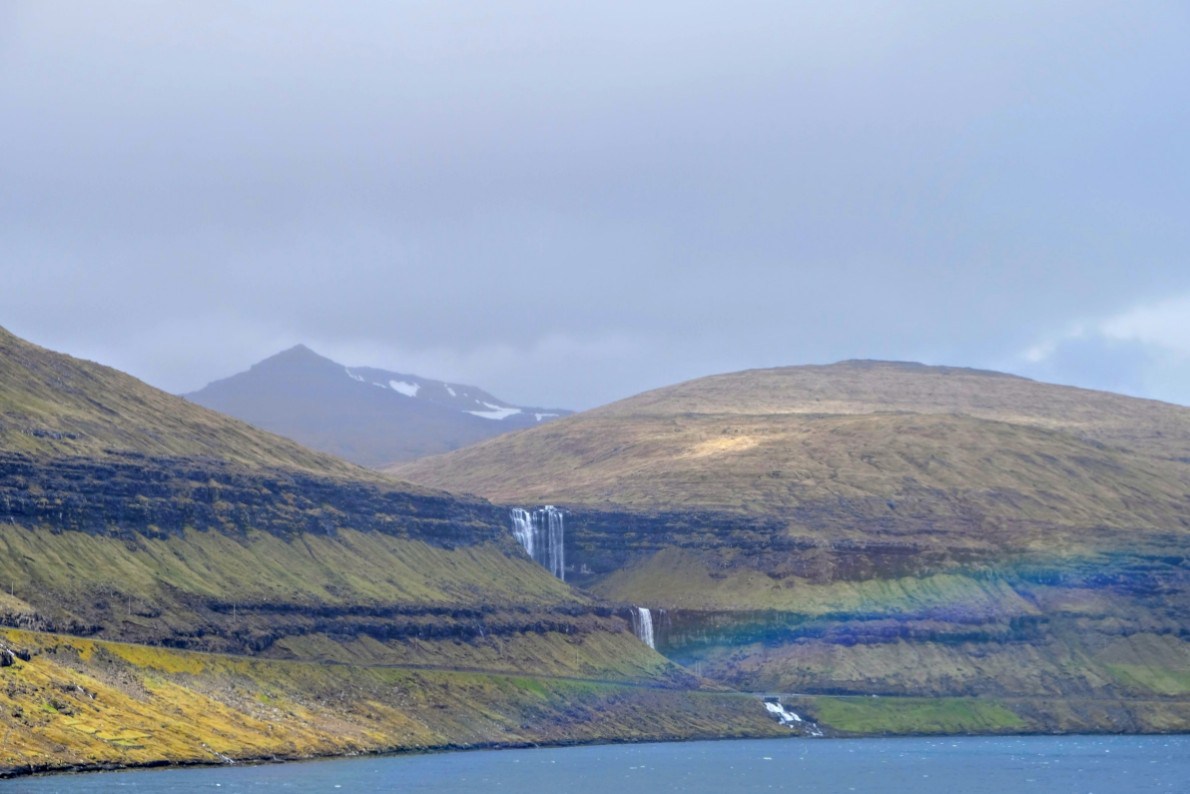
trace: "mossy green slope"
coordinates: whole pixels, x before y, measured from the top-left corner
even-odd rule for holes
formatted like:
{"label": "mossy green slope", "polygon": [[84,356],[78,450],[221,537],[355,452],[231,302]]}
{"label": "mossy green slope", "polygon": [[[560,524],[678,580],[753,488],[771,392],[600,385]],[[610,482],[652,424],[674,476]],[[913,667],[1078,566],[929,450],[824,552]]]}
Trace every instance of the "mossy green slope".
{"label": "mossy green slope", "polygon": [[282,437],[265,432],[156,389],[118,370],[50,351],[22,340],[0,327],[0,450],[39,457],[102,456],[118,451],[166,457],[207,458],[253,467],[272,466],[313,471],[326,475],[368,478],[368,471],[326,454],[316,453]]}
{"label": "mossy green slope", "polygon": [[[398,483],[162,393],[114,370],[53,353],[0,332],[0,575],[8,589],[0,614],[10,625],[209,650],[260,653],[300,654],[306,634],[354,648],[365,637],[392,648],[393,659],[410,660],[408,636],[447,648],[479,632],[509,639],[525,633],[624,631],[623,621],[595,614],[592,603],[526,560],[508,534],[503,513],[482,502]],[[431,651],[438,663],[468,665],[465,641],[453,660]]]}
{"label": "mossy green slope", "polygon": [[764,715],[756,700],[721,692],[629,686],[616,682],[510,674],[268,660],[188,652],[13,630],[0,630],[0,648],[13,648],[21,655],[0,671],[0,777],[37,771],[162,763],[223,763],[229,760],[306,758],[323,755],[552,743],[659,740],[691,737],[772,736],[787,733]]}

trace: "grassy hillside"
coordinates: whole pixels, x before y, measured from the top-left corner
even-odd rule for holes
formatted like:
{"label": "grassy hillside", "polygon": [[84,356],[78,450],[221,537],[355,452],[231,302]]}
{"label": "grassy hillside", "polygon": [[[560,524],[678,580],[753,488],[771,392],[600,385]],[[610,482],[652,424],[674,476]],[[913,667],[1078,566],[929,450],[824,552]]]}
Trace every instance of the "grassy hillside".
{"label": "grassy hillside", "polygon": [[[578,595],[527,560],[509,536],[505,514],[481,502],[400,484],[162,393],[111,369],[52,353],[5,334],[0,337],[4,412],[0,459],[0,575],[8,589],[0,614],[9,625],[184,647],[237,652],[299,654],[313,635],[322,649],[335,641],[354,648],[364,636],[391,645],[394,659],[418,655],[399,639],[423,634],[430,645],[457,643],[478,629],[505,638],[523,633],[625,631],[621,621],[600,622],[590,599]],[[467,661],[465,650],[444,662]]]}
{"label": "grassy hillside", "polygon": [[0,331],[0,673],[0,765],[16,769],[282,756],[499,743],[709,735],[721,719],[733,733],[771,733],[772,726],[756,706],[701,693],[699,681],[635,639],[624,613],[573,590],[530,561],[511,537],[506,509],[397,481],[316,452],[160,392],[121,373],[44,350]]}
{"label": "grassy hillside", "polygon": [[390,470],[413,481],[509,502],[545,502],[649,510],[715,510],[757,515],[789,514],[826,502],[871,518],[909,509],[944,516],[976,511],[980,517],[1120,526],[1189,527],[1185,511],[1190,478],[1190,409],[974,371],[867,364],[848,364],[717,376],[652,392],[525,432]]}
{"label": "grassy hillside", "polygon": [[121,451],[166,457],[207,458],[252,467],[281,467],[311,471],[330,476],[368,477],[367,471],[328,455],[316,453],[286,439],[262,431],[153,388],[117,370],[56,353],[27,342],[0,328],[0,450],[38,457],[101,456]]}
{"label": "grassy hillside", "polygon": [[335,754],[548,743],[787,735],[752,699],[721,692],[629,686],[616,682],[510,674],[268,660],[205,654],[13,630],[0,630],[0,650],[15,649],[0,673],[0,777],[43,770],[162,763],[221,763],[235,759],[286,759]]}
{"label": "grassy hillside", "polygon": [[[768,717],[756,698],[721,691],[661,688],[571,677],[288,661],[198,653],[9,629],[0,633],[0,707],[0,777],[53,769],[88,769],[159,763],[224,763],[229,760],[307,758],[321,755],[578,742],[786,736],[790,733]],[[1189,719],[1185,701],[1108,698],[934,698],[797,696],[784,701],[837,734],[1004,733],[1053,729],[1176,730]]]}
{"label": "grassy hillside", "polygon": [[[1190,612],[1190,409],[978,371],[850,361],[841,365],[757,371],[707,378],[649,393],[543,427],[395,469],[400,476],[513,504],[551,503],[568,509],[566,559],[575,566],[572,580],[608,599],[665,610],[654,618],[662,652],[716,680],[748,689],[853,694],[1134,699],[1155,714],[1183,714],[1188,693],[1179,670],[1190,667],[1190,645],[1182,635]],[[1054,707],[1052,729],[1087,724]],[[1141,716],[1136,725],[1190,725]]]}
{"label": "grassy hillside", "polygon": [[884,361],[847,361],[832,365],[776,368],[718,375],[663,388],[599,409],[600,414],[728,414],[761,415],[800,414],[843,415],[900,412],[931,415],[954,414],[1062,431],[1068,434],[1163,457],[1184,458],[1190,445],[1190,432],[1184,407],[1097,391],[1053,385],[991,371]]}

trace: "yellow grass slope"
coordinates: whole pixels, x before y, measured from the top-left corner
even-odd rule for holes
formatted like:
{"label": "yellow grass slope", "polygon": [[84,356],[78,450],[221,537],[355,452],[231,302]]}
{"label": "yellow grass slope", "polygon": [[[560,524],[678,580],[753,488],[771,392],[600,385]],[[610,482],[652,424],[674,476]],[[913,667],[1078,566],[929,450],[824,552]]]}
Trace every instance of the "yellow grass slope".
{"label": "yellow grass slope", "polygon": [[552,503],[647,510],[707,510],[787,516],[800,507],[847,504],[841,525],[896,510],[945,516],[978,514],[980,521],[1023,520],[1076,525],[1185,529],[1190,479],[1190,409],[978,371],[871,362],[850,362],[831,366],[752,371],[701,379],[659,390],[457,452],[396,467],[391,472],[414,481],[510,503]]}
{"label": "yellow grass slope", "polygon": [[221,763],[242,759],[287,759],[351,753],[413,751],[458,747],[674,738],[692,736],[762,736],[782,733],[753,700],[716,692],[641,688],[589,680],[471,672],[288,662],[186,652],[14,630],[0,630],[0,647],[19,652],[0,673],[0,776],[73,768],[88,769],[156,763]]}

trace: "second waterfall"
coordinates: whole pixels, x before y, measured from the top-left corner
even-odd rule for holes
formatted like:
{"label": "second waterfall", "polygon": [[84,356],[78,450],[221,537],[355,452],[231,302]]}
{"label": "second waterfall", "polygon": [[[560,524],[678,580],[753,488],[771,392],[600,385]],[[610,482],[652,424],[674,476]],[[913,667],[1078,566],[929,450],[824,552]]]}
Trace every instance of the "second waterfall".
{"label": "second waterfall", "polygon": [[652,613],[650,609],[642,607],[633,607],[631,615],[634,632],[638,638],[649,647],[654,649],[656,648]]}
{"label": "second waterfall", "polygon": [[531,512],[522,508],[512,508],[511,515],[514,535],[529,556],[548,570],[557,578],[565,581],[564,536],[564,525],[563,512],[552,505],[547,505]]}

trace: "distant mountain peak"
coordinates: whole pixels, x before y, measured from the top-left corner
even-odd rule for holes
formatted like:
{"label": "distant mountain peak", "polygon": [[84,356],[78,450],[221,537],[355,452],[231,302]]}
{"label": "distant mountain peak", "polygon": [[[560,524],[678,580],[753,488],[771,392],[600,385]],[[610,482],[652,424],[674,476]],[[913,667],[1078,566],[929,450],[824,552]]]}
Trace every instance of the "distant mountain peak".
{"label": "distant mountain peak", "polygon": [[241,375],[253,373],[257,376],[270,373],[274,376],[297,377],[302,373],[319,372],[327,372],[340,366],[333,361],[319,354],[304,344],[297,344],[262,360],[250,366],[249,370]]}
{"label": "distant mountain peak", "polygon": [[331,360],[321,355],[303,343],[299,343],[276,354],[265,359],[261,362],[278,359],[309,360],[329,361]]}
{"label": "distant mountain peak", "polygon": [[300,343],[255,364],[245,372],[212,383],[186,398],[313,447],[364,465],[377,466],[457,449],[512,430],[523,429],[572,412],[566,410],[513,405],[477,387],[365,366],[346,366],[321,355]]}

